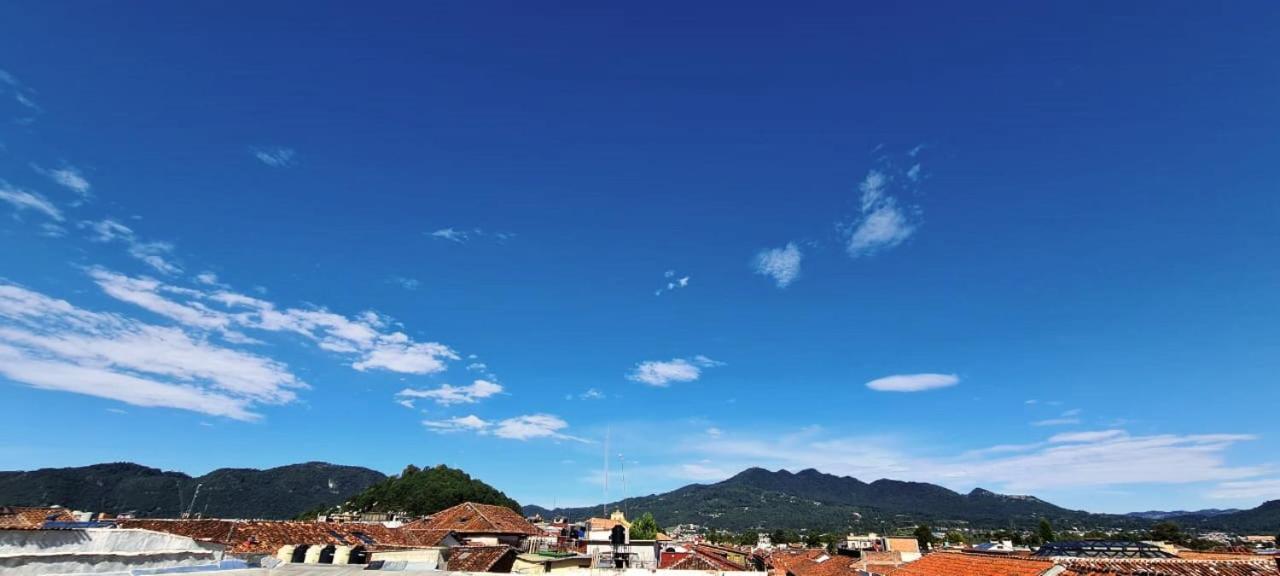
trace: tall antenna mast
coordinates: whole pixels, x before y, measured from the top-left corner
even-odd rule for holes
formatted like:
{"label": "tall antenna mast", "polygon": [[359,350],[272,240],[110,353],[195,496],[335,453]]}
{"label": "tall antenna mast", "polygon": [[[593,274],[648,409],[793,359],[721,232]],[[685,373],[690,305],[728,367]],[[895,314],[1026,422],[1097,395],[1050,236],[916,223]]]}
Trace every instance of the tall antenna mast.
{"label": "tall antenna mast", "polygon": [[619,453],[620,469],[622,477],[622,501],[624,515],[627,515],[627,479],[625,471],[625,459],[622,453]]}
{"label": "tall antenna mast", "polygon": [[609,442],[611,429],[607,428],[604,446],[604,483],[603,481],[604,490],[602,506],[602,518],[608,518],[609,514],[607,509],[608,503],[609,457]]}

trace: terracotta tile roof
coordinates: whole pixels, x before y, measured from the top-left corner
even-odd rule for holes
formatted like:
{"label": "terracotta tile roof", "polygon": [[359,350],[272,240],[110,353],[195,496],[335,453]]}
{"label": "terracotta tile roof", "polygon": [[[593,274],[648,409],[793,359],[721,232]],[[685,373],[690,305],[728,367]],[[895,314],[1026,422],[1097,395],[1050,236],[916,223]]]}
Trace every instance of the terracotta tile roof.
{"label": "terracotta tile roof", "polygon": [[886,537],[885,539],[890,550],[905,552],[920,552],[919,541],[915,538]]}
{"label": "terracotta tile roof", "polygon": [[948,552],[935,552],[890,572],[890,576],[1040,576],[1055,566],[1051,560]]}
{"label": "terracotta tile roof", "polygon": [[1254,560],[1259,559],[1257,554],[1250,551],[1210,551],[1204,552],[1188,550],[1178,552],[1177,557],[1181,559],[1216,560]]}
{"label": "terracotta tile roof", "polygon": [[46,521],[73,522],[77,520],[67,509],[58,507],[28,507],[6,506],[0,508],[0,529],[39,529]]}
{"label": "terracotta tile roof", "polygon": [[666,551],[660,553],[658,569],[667,569],[679,562],[691,556],[693,552],[664,552]]}
{"label": "terracotta tile roof", "polygon": [[860,559],[849,556],[829,554],[826,550],[818,549],[809,549],[798,551],[777,551],[770,555],[767,562],[772,572],[780,576],[790,575],[795,576],[855,576],[863,566]]}
{"label": "terracotta tile roof", "polygon": [[450,530],[461,535],[474,534],[502,534],[535,535],[539,534],[539,530],[518,513],[506,507],[466,502],[439,512],[425,521],[412,523],[414,529]]}
{"label": "terracotta tile roof", "polygon": [[198,540],[225,544],[231,554],[273,554],[283,546],[292,544],[364,546],[367,550],[424,547],[424,537],[402,529],[391,529],[377,523],[348,523],[285,521],[250,521],[203,519],[173,520],[135,520],[122,520],[117,524],[123,528],[138,528],[186,536]]}
{"label": "terracotta tile roof", "polygon": [[744,569],[717,557],[694,552],[685,554],[680,558],[666,566],[665,569],[678,570],[721,571],[740,571]]}
{"label": "terracotta tile roof", "polygon": [[750,554],[739,550],[719,546],[704,544],[698,544],[693,547],[693,552],[698,555],[705,557],[710,561],[721,566],[720,570],[741,571],[748,568],[744,562],[737,562],[730,559],[730,555],[741,555],[744,559]]}
{"label": "terracotta tile roof", "polygon": [[515,550],[507,546],[465,546],[450,549],[446,564],[449,571],[481,572],[510,572],[516,556]]}
{"label": "terracotta tile roof", "polygon": [[430,529],[406,529],[402,527],[401,534],[408,543],[414,546],[429,547],[439,547],[443,545],[443,541],[454,532],[450,530]]}
{"label": "terracotta tile roof", "polygon": [[117,525],[122,528],[130,528],[143,529],[189,537],[195,540],[207,542],[214,542],[232,546],[236,522],[228,520],[164,520],[128,519],[119,521]]}
{"label": "terracotta tile roof", "polygon": [[1274,559],[1231,560],[1192,560],[1177,558],[1145,559],[1108,559],[1064,558],[1056,561],[1067,570],[1063,576],[1275,576],[1280,575],[1280,569]]}
{"label": "terracotta tile roof", "polygon": [[599,531],[610,530],[615,526],[620,525],[627,526],[616,520],[605,518],[589,518],[587,521],[588,529],[592,531]]}
{"label": "terracotta tile roof", "polygon": [[1003,557],[967,553],[940,552],[931,554],[891,572],[889,576],[1041,576],[1057,566],[1062,576],[1280,576],[1280,570],[1274,559],[1192,560],[1177,558],[1131,559],[1105,558],[1058,558],[1052,559]]}

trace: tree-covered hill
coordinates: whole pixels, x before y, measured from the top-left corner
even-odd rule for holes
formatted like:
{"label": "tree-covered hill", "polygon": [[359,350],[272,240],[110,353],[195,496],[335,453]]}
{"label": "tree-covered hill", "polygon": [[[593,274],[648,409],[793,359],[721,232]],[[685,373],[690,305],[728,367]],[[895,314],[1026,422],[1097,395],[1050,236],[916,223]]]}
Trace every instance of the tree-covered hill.
{"label": "tree-covered hill", "polygon": [[417,516],[425,516],[464,502],[471,502],[504,506],[520,512],[520,505],[502,492],[483,482],[473,478],[461,470],[442,465],[424,469],[410,465],[399,475],[390,477],[367,488],[344,503],[342,508],[349,511],[372,512],[405,512]]}
{"label": "tree-covered hill", "polygon": [[175,517],[187,509],[209,517],[285,519],[318,506],[333,506],[385,478],[384,474],[370,469],[317,462],[311,462],[268,469],[218,469],[200,477],[128,463],[110,463],[79,467],[0,472],[0,505],[59,505],[78,510],[136,514],[141,517]]}

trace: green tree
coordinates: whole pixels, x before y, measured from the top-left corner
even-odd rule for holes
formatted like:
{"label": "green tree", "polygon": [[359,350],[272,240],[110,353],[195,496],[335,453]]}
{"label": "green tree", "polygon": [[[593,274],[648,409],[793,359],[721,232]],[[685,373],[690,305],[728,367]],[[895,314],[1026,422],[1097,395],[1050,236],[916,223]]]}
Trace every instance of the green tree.
{"label": "green tree", "polygon": [[913,533],[917,540],[922,551],[926,551],[929,550],[933,541],[933,536],[932,531],[929,526],[922,524],[916,527]]}
{"label": "green tree", "polygon": [[945,541],[949,544],[957,545],[961,545],[965,544],[965,539],[963,534],[957,531],[948,531],[945,537]]}
{"label": "green tree", "polygon": [[658,524],[650,512],[646,512],[637,520],[632,525],[630,531],[630,538],[640,540],[654,540],[659,530]]}
{"label": "green tree", "polygon": [[1042,543],[1048,543],[1057,539],[1052,528],[1052,526],[1049,520],[1045,518],[1041,518],[1039,522],[1038,530],[1038,534]]}
{"label": "green tree", "polygon": [[1155,524],[1151,529],[1150,534],[1152,540],[1163,541],[1174,543],[1183,543],[1186,539],[1178,525],[1172,522],[1166,521]]}
{"label": "green tree", "polygon": [[822,547],[823,543],[820,534],[815,533],[811,533],[806,536],[805,541],[806,546],[811,548],[815,548]]}
{"label": "green tree", "polygon": [[493,487],[472,478],[463,471],[442,465],[420,470],[411,465],[406,467],[402,475],[390,477],[354,496],[342,507],[346,510],[361,512],[405,512],[417,516],[425,516],[464,502],[472,502],[498,505],[521,511],[518,503]]}

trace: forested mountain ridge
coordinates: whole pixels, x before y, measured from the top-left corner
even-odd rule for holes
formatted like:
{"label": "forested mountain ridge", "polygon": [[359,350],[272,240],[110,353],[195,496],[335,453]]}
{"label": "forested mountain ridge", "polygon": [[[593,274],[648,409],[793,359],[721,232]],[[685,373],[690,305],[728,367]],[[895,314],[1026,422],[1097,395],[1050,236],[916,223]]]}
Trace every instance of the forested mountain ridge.
{"label": "forested mountain ridge", "polygon": [[0,472],[0,505],[60,505],[71,509],[117,513],[133,513],[140,517],[175,517],[188,510],[210,517],[283,519],[292,517],[307,509],[336,505],[385,478],[384,474],[371,469],[318,462],[307,462],[262,470],[243,468],[223,468],[195,478],[181,472],[165,471],[132,463],[109,463],[78,467]]}
{"label": "forested mountain ridge", "polygon": [[[625,508],[633,517],[650,511],[662,526],[691,523],[733,531],[747,531],[763,529],[883,531],[888,528],[922,524],[998,529],[1035,527],[1041,518],[1048,519],[1054,526],[1090,528],[1101,527],[1124,529],[1143,528],[1153,523],[1148,519],[1119,515],[1097,514],[1060,507],[1031,496],[1004,495],[978,488],[964,495],[934,484],[883,479],[868,483],[855,478],[836,476],[809,469],[794,473],[751,468],[715,484],[693,484],[665,493],[633,498],[609,504],[608,509]],[[535,506],[525,506],[526,514],[565,515],[574,520],[601,514],[602,506],[550,510]]]}

